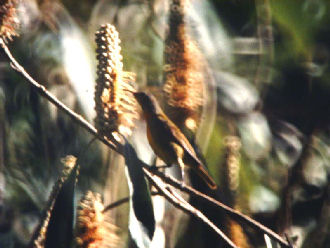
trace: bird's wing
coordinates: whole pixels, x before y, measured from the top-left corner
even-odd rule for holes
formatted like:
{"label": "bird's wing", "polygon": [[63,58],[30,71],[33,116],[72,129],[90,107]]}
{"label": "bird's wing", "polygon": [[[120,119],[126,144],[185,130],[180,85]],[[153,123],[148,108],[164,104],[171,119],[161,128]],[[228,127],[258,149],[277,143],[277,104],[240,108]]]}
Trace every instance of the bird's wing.
{"label": "bird's wing", "polygon": [[167,128],[166,133],[167,133],[172,136],[172,137],[176,142],[177,144],[181,145],[184,149],[198,164],[202,164],[202,163],[197,157],[194,149],[188,140],[185,136],[180,130],[172,121],[161,115],[158,116],[160,121],[164,122],[164,125],[161,125]]}

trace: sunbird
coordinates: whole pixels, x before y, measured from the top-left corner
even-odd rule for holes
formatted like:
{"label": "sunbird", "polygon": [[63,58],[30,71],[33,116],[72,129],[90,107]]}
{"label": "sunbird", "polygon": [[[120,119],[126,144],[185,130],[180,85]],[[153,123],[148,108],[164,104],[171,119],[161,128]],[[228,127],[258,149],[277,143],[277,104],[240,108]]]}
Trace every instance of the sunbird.
{"label": "sunbird", "polygon": [[157,156],[166,163],[167,166],[171,166],[175,164],[179,165],[181,170],[183,181],[184,175],[184,167],[187,166],[194,169],[203,179],[211,189],[216,189],[217,185],[204,168],[202,162],[198,159],[194,149],[188,140],[178,127],[166,116],[153,95],[143,92],[132,92],[135,98],[141,107],[147,124],[147,137],[150,145]]}

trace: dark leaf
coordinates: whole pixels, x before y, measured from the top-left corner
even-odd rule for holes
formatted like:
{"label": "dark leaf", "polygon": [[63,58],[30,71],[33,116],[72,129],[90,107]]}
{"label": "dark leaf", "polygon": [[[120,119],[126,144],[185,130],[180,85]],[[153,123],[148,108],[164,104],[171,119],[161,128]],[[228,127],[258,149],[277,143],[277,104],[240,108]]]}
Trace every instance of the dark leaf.
{"label": "dark leaf", "polygon": [[135,242],[139,248],[145,247],[149,247],[155,230],[155,222],[153,208],[149,188],[144,176],[141,163],[133,147],[126,141],[125,150],[125,161],[127,166],[128,174],[128,180],[130,195],[130,210],[129,229],[132,237]]}
{"label": "dark leaf", "polygon": [[76,165],[76,158],[72,156],[67,156],[64,160],[65,165],[62,176],[60,177],[55,185],[51,194],[43,217],[31,240],[29,247],[36,247],[43,246],[46,248],[65,248],[69,247],[72,241],[73,235],[74,205],[74,196],[75,186],[78,174],[78,165]]}

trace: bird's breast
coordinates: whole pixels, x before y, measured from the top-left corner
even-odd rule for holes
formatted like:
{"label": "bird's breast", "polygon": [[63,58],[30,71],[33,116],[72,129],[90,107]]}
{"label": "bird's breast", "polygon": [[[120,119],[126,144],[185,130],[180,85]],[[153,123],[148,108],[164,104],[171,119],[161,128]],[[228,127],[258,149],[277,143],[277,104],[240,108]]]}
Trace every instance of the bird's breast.
{"label": "bird's breast", "polygon": [[155,154],[167,164],[173,164],[177,161],[175,152],[173,148],[170,144],[170,141],[168,135],[167,135],[165,130],[162,129],[161,124],[163,123],[156,123],[158,122],[151,123],[147,122],[147,136],[149,143],[153,150]]}

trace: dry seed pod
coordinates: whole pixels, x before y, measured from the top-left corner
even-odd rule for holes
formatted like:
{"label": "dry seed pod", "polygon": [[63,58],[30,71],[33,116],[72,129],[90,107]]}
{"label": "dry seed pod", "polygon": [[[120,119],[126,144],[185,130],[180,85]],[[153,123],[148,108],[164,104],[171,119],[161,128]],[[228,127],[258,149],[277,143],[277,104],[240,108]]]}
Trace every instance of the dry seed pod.
{"label": "dry seed pod", "polygon": [[197,112],[203,103],[204,85],[202,56],[196,43],[188,36],[185,25],[184,16],[187,0],[173,0],[170,5],[169,26],[169,31],[167,35],[165,43],[164,58],[165,58],[164,73],[165,82],[164,89],[168,100],[168,104],[174,108],[178,114],[177,116],[172,116],[175,122],[181,127],[181,123],[190,129],[194,130],[197,126],[197,121],[198,117]]}
{"label": "dry seed pod", "polygon": [[97,78],[94,99],[95,97],[95,108],[97,115],[95,119],[95,124],[98,131],[101,135],[111,139],[113,134],[118,132],[125,136],[130,135],[134,124],[134,119],[137,118],[137,113],[135,109],[135,99],[129,91],[135,91],[133,84],[135,80],[135,75],[132,73],[123,71],[123,66],[121,53],[120,40],[117,32],[114,26],[107,24],[102,26],[96,33],[97,55],[98,64],[97,69]]}
{"label": "dry seed pod", "polygon": [[16,0],[0,0],[0,36],[5,42],[12,39],[13,36],[17,36],[16,30],[18,26],[19,21],[16,15],[16,9],[18,1]]}
{"label": "dry seed pod", "polygon": [[99,194],[95,194],[90,191],[88,191],[82,198],[78,207],[77,217],[76,238],[77,247],[82,248],[104,248],[117,247],[119,239],[115,232],[117,228],[105,219],[104,212],[103,214],[104,207]]}

